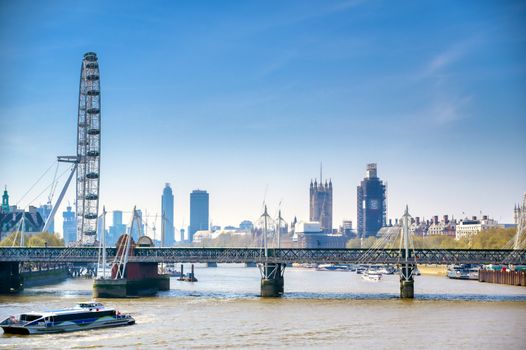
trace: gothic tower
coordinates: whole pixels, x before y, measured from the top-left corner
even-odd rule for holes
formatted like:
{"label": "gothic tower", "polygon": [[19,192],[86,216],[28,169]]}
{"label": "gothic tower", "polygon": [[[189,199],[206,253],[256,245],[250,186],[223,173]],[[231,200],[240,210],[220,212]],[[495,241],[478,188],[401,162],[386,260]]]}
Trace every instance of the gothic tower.
{"label": "gothic tower", "polygon": [[315,221],[320,222],[323,233],[332,233],[332,194],[333,190],[331,181],[323,183],[321,177],[319,185],[316,179],[310,183],[310,221]]}

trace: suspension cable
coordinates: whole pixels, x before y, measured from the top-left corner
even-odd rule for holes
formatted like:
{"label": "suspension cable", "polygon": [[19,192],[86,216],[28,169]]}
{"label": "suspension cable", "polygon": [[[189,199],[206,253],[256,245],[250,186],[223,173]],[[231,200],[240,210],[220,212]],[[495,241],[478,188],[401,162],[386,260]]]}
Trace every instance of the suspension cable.
{"label": "suspension cable", "polygon": [[53,185],[50,191],[50,193],[48,197],[48,203],[51,203],[57,186],[58,184],[57,175],[59,167],[59,162],[57,162],[53,179]]}
{"label": "suspension cable", "polygon": [[29,189],[24,194],[18,201],[15,205],[18,206],[20,203],[27,195],[42,179],[49,171],[53,166],[55,163],[55,161],[54,160],[51,164],[44,172]]}
{"label": "suspension cable", "polygon": [[[49,185],[40,192],[40,193],[27,203],[27,205],[31,204],[32,203],[46,192],[54,183],[52,183]],[[61,173],[57,179],[57,181],[61,179],[65,174],[71,170],[72,169],[67,168],[66,170]]]}

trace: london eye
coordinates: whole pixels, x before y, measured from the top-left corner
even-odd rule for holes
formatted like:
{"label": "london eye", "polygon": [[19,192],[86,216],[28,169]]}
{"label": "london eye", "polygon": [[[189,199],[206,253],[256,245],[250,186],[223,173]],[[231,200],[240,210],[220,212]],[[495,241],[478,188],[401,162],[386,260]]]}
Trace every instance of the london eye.
{"label": "london eye", "polygon": [[98,61],[96,53],[88,51],[84,56],[81,67],[78,112],[77,143],[77,162],[76,201],[77,241],[81,244],[93,244],[96,239],[99,202],[101,135],[101,111],[100,78]]}

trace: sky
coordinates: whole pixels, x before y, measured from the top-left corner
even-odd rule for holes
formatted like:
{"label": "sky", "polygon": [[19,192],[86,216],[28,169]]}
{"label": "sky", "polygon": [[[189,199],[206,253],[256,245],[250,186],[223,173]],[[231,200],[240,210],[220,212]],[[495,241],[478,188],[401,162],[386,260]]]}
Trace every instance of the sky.
{"label": "sky", "polygon": [[[189,225],[189,193],[195,188],[209,191],[211,222],[223,226],[259,218],[264,202],[273,216],[280,207],[286,219],[308,220],[310,180],[318,177],[322,161],[324,178],[332,179],[334,190],[333,220],[335,228],[346,218],[356,223],[356,187],[365,174],[366,163],[377,162],[379,177],[388,184],[388,218],[400,217],[406,204],[413,216],[451,215],[457,218],[484,213],[504,223],[513,222],[513,206],[521,201],[526,188],[526,3],[517,1],[212,1],[0,1],[0,162],[0,185],[7,185],[11,203],[23,206],[45,204],[50,193],[57,156],[75,154],[80,63],[85,52],[95,51],[100,59],[102,111],[101,203],[108,210],[131,211],[134,205],[151,215],[160,214],[163,185],[171,182],[175,197],[175,225],[177,229]],[[56,217],[57,231],[61,232],[61,211],[76,199],[72,185]],[[53,198],[57,197],[65,180],[63,176]],[[49,167],[39,184],[31,187]],[[61,164],[58,174],[68,169]]]}

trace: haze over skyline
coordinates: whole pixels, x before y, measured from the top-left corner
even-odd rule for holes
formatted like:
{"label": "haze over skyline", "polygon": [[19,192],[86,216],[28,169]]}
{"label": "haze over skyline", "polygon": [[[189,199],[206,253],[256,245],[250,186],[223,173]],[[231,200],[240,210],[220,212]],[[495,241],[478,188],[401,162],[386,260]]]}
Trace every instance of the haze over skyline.
{"label": "haze over skyline", "polygon": [[[211,2],[132,2],[114,1],[66,2],[1,1],[0,6],[0,41],[2,45],[0,80],[0,185],[7,185],[14,205],[59,155],[75,154],[79,69],[83,53],[96,51],[101,67],[102,118],[101,202],[109,210],[131,211],[134,205],[152,215],[161,213],[161,194],[166,181],[173,185],[176,228],[189,225],[189,192],[199,188],[210,192],[210,218],[215,225],[238,225],[243,219],[256,220],[265,199],[274,215],[280,202],[284,218],[308,220],[310,180],[319,176],[319,165],[322,160],[324,178],[332,178],[334,189],[334,228],[347,218],[356,226],[356,187],[364,176],[367,163],[377,162],[379,178],[388,183],[388,218],[400,217],[407,203],[413,216],[452,215],[457,218],[485,213],[503,223],[513,222],[513,207],[526,192],[526,59],[526,6],[523,2],[457,1],[391,3],[378,1]],[[61,215],[68,202],[75,203],[75,191],[72,185],[56,217],[56,230],[61,232]],[[51,182],[52,169],[48,180],[19,204],[24,206]],[[32,205],[46,203],[47,190]]]}

